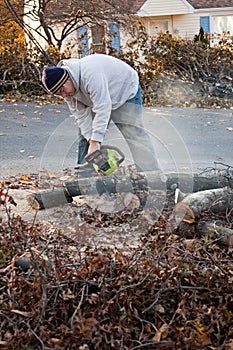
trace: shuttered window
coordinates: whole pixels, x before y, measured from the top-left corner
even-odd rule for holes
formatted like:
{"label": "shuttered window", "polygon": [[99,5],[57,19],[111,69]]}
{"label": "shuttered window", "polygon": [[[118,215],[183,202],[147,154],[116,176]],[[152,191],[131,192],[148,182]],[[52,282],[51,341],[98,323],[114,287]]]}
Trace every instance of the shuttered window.
{"label": "shuttered window", "polygon": [[[82,57],[92,53],[105,53],[106,50],[105,45],[105,30],[104,26],[93,26],[89,29],[87,25],[83,25],[78,28],[78,39],[79,51]],[[118,23],[110,23],[109,28],[111,44],[112,48],[118,53],[120,52],[120,29]],[[87,37],[89,32],[90,38]],[[88,38],[90,40],[90,44],[89,42]]]}
{"label": "shuttered window", "polygon": [[111,44],[112,48],[114,48],[119,54],[120,50],[120,29],[118,24],[114,23],[110,23],[109,26],[110,33],[111,39]]}
{"label": "shuttered window", "polygon": [[200,27],[202,27],[204,31],[205,32],[209,33],[210,31],[210,17],[208,16],[201,16],[200,19]]}
{"label": "shuttered window", "polygon": [[87,55],[89,52],[88,35],[87,31],[88,29],[87,25],[84,25],[78,28],[78,37],[79,51],[81,52],[81,56],[83,57]]}

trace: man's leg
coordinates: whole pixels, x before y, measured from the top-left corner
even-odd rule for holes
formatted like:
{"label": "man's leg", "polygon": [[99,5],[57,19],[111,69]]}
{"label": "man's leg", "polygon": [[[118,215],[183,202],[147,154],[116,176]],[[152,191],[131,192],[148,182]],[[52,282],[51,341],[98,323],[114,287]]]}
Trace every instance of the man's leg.
{"label": "man's leg", "polygon": [[126,102],[123,106],[116,110],[112,111],[111,118],[116,125],[117,126],[127,142],[131,152],[134,161],[136,166],[139,171],[155,171],[159,170],[159,167],[154,148],[152,141],[150,137],[143,124],[142,115],[142,106],[139,104],[130,102]]}
{"label": "man's leg", "polygon": [[90,177],[94,175],[96,173],[92,164],[86,164],[85,157],[86,156],[88,152],[89,144],[87,140],[80,134],[79,136],[78,143],[78,153],[77,166],[75,167],[76,171],[76,175],[78,175],[82,177]]}
{"label": "man's leg", "polygon": [[78,144],[78,155],[77,164],[81,164],[85,162],[85,156],[87,155],[88,151],[89,144],[87,140],[80,134]]}

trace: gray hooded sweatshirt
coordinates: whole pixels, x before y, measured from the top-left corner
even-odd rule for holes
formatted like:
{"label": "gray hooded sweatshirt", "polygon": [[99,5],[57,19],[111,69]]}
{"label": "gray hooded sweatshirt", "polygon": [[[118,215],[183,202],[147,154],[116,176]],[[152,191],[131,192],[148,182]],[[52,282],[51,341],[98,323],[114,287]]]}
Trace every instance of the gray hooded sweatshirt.
{"label": "gray hooded sweatshirt", "polygon": [[58,66],[67,70],[75,86],[76,92],[74,96],[65,98],[71,112],[76,119],[82,135],[88,140],[93,140],[102,142],[111,116],[111,111],[119,108],[128,100],[132,98],[136,95],[138,88],[139,80],[137,72],[131,67],[124,62],[116,58],[107,55],[99,54],[95,54],[79,59],[72,58],[59,61]]}

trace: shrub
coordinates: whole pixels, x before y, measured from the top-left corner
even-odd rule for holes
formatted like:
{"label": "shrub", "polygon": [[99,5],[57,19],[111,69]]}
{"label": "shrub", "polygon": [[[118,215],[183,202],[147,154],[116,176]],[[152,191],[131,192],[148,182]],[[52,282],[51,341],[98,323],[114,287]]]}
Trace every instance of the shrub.
{"label": "shrub", "polygon": [[[230,46],[222,41],[221,45],[211,48],[203,40],[202,32],[192,40],[182,39],[172,36],[169,32],[161,33],[155,38],[149,36],[141,26],[138,38],[128,42],[126,49],[118,55],[112,50],[110,54],[115,55],[126,62],[138,71],[143,91],[145,104],[171,105],[182,106],[194,103],[199,107],[217,104],[226,107],[232,105],[233,90],[232,86],[233,58],[233,51]],[[0,47],[0,57],[1,61],[0,76],[1,85],[0,90],[1,95],[13,94],[22,97],[42,96],[44,91],[40,83],[42,66],[49,63],[45,56],[37,48],[27,49],[22,31],[13,21],[8,27],[7,31],[2,31],[2,43]],[[48,48],[46,53],[54,63],[65,57],[70,57],[69,49],[64,53],[59,52],[55,46]]]}

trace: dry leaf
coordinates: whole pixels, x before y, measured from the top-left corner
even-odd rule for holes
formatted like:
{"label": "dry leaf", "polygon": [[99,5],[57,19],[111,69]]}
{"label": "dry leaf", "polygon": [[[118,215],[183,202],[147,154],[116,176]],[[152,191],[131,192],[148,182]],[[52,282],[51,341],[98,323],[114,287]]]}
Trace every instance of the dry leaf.
{"label": "dry leaf", "polygon": [[230,340],[226,342],[225,345],[225,350],[233,350],[233,340]]}
{"label": "dry leaf", "polygon": [[51,338],[50,340],[55,344],[61,344],[62,342],[62,340],[58,338]]}
{"label": "dry leaf", "polygon": [[193,248],[196,244],[196,240],[194,239],[187,239],[183,241],[184,246],[190,251],[192,251]]}
{"label": "dry leaf", "polygon": [[20,179],[27,182],[31,182],[31,179],[29,178],[25,175],[22,175],[21,174]]}
{"label": "dry leaf", "polygon": [[8,344],[8,341],[4,341],[0,340],[0,345],[4,346]]}
{"label": "dry leaf", "polygon": [[56,178],[56,177],[55,173],[49,170],[46,170],[47,174],[49,177],[50,178]]}
{"label": "dry leaf", "polygon": [[175,205],[175,218],[177,223],[179,223],[182,221],[191,224],[195,222],[195,216],[193,210],[189,206],[182,202],[180,202]]}
{"label": "dry leaf", "polygon": [[160,313],[165,313],[165,308],[160,304],[156,304],[155,307],[155,311],[159,312]]}
{"label": "dry leaf", "polygon": [[161,328],[157,330],[155,335],[152,339],[152,341],[156,343],[161,341],[162,340],[166,339],[168,335],[169,325],[166,323],[165,323],[160,327]]}
{"label": "dry leaf", "polygon": [[127,193],[125,196],[123,201],[124,205],[127,209],[135,209],[140,207],[140,201],[138,197],[139,196],[135,196],[137,195],[131,193]]}

